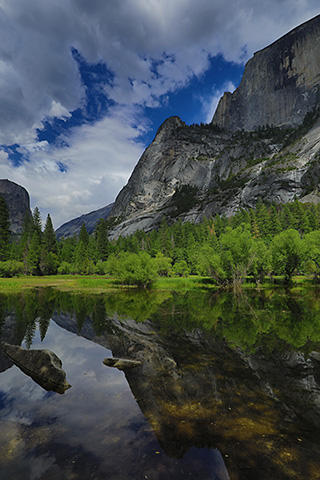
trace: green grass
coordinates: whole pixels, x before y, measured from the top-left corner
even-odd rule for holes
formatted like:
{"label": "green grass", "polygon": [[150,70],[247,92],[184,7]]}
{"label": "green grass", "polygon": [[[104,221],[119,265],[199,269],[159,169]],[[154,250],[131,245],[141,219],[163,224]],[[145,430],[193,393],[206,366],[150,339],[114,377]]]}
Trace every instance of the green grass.
{"label": "green grass", "polygon": [[0,293],[18,292],[29,289],[41,287],[51,287],[66,291],[80,291],[93,292],[97,293],[101,291],[116,289],[120,288],[115,281],[109,278],[102,276],[59,275],[53,276],[43,276],[39,277],[33,276],[24,276],[12,278],[0,278]]}
{"label": "green grass", "polygon": [[[33,276],[24,276],[12,278],[0,278],[0,294],[13,293],[18,293],[30,289],[42,287],[51,287],[63,291],[69,291],[77,293],[100,293],[123,290],[132,290],[137,287],[122,285],[116,279],[105,276],[95,275],[86,276],[74,275],[56,275],[54,276],[43,276],[39,277]],[[159,277],[153,285],[153,290],[166,291],[208,290],[213,290],[218,288],[211,278],[192,275],[187,277]],[[313,276],[294,276],[289,288],[295,288],[309,286],[314,286],[313,280]],[[283,286],[283,277],[274,277],[273,281],[266,279],[264,283],[259,285],[259,289],[279,286]],[[258,287],[254,283],[248,282],[241,286],[242,289],[255,289]]]}
{"label": "green grass", "polygon": [[213,283],[211,279],[207,277],[195,276],[196,275],[191,275],[187,277],[159,277],[155,284],[155,289],[164,290],[183,290],[204,289],[206,290],[212,288],[216,289],[217,287]]}

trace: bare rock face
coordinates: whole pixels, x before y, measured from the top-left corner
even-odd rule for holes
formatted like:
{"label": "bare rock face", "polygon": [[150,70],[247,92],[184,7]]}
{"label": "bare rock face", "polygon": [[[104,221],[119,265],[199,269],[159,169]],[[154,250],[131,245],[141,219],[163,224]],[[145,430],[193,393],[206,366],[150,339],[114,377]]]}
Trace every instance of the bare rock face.
{"label": "bare rock face", "polygon": [[30,213],[30,199],[27,190],[23,187],[13,182],[6,179],[0,179],[0,193],[5,199],[9,210],[10,228],[12,233],[21,233],[23,225],[23,221],[26,214]]}
{"label": "bare rock face", "polygon": [[319,159],[320,151],[320,124],[319,120],[299,139],[285,146],[286,136],[280,140],[271,133],[261,137],[260,133],[219,131],[212,126],[186,126],[178,117],[166,121],[152,143],[143,154],[127,184],[119,194],[109,217],[114,221],[112,236],[129,235],[140,229],[147,231],[158,227],[163,216],[173,221],[179,218],[183,221],[199,222],[204,217],[217,214],[233,215],[238,209],[254,207],[260,197],[271,203],[287,203],[297,198],[303,201],[320,202],[318,188],[320,178]]}
{"label": "bare rock face", "polygon": [[[317,16],[259,52],[248,62],[240,85],[234,94],[227,93],[221,100],[211,125],[188,126],[178,117],[170,117],[160,127],[154,140],[142,155],[127,184],[118,195],[109,218],[112,226],[111,237],[115,238],[121,235],[129,235],[140,229],[147,231],[158,227],[164,216],[172,222],[179,218],[183,221],[199,222],[204,217],[216,214],[230,216],[240,209],[254,207],[259,198],[271,203],[287,203],[297,198],[303,201],[319,202],[320,170],[319,166],[320,148],[319,96],[320,88],[320,16]],[[261,128],[273,124],[273,128]]]}
{"label": "bare rock face", "polygon": [[320,81],[320,14],[318,16],[296,28],[269,46],[258,52],[247,63],[241,83],[233,94],[227,92],[221,99],[212,121],[213,123],[229,130],[253,130],[263,125],[288,126],[293,126],[301,124],[306,113],[319,104]]}

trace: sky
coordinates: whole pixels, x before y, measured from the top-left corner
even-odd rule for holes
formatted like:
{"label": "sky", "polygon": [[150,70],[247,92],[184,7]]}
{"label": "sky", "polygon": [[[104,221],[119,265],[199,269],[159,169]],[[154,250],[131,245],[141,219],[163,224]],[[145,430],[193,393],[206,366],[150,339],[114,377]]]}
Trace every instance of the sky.
{"label": "sky", "polygon": [[6,178],[26,188],[30,195],[32,208],[39,207],[44,222],[49,213],[55,228],[74,218],[112,203],[129,178],[144,149],[149,145],[161,123],[171,115],[178,115],[186,124],[210,122],[219,99],[224,91],[233,91],[239,85],[246,61],[258,50],[263,48],[295,27],[320,13],[318,0],[137,0],[0,0],[0,178]]}

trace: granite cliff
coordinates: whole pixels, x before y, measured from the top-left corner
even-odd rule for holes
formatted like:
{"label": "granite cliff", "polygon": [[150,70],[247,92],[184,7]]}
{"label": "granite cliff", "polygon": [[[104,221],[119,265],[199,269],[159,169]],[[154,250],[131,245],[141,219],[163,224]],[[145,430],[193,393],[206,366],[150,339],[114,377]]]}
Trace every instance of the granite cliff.
{"label": "granite cliff", "polygon": [[277,128],[263,129],[253,132],[232,132],[224,130],[220,131],[212,125],[202,126],[187,126],[177,117],[170,118],[161,126],[153,142],[143,154],[127,184],[119,194],[110,215],[110,219],[114,222],[111,236],[128,235],[139,229],[149,230],[158,226],[163,216],[173,221],[179,217],[184,221],[200,222],[203,217],[218,214],[233,215],[238,209],[253,207],[260,197],[266,202],[284,203],[293,201],[295,197],[303,201],[319,202],[318,187],[320,179],[319,159],[320,155],[320,122],[316,111],[309,115],[303,126],[286,130]]}
{"label": "granite cliff", "polygon": [[226,92],[221,99],[212,121],[216,124],[229,130],[254,130],[262,125],[289,126],[295,126],[301,124],[306,113],[318,105],[320,88],[320,15],[298,27],[264,49],[258,52],[248,61],[240,84],[233,94]]}
{"label": "granite cliff", "polygon": [[285,203],[297,198],[303,201],[319,202],[318,187],[320,179],[320,131],[319,108],[320,66],[320,15],[293,30],[258,53],[247,63],[241,84],[233,94],[228,93],[221,99],[211,125],[187,126],[178,116],[167,119],[159,129],[154,140],[142,155],[127,184],[118,195],[109,217],[111,236],[128,235],[139,229],[150,230],[158,226],[163,216],[173,221],[178,217],[185,221],[199,222],[205,216],[220,214],[232,215],[240,208],[253,207],[260,197],[266,202]]}
{"label": "granite cliff", "polygon": [[269,46],[256,53],[247,63],[241,83],[234,93],[225,93],[210,124],[187,126],[178,116],[170,117],[161,125],[153,141],[140,158],[127,184],[118,195],[111,210],[107,208],[107,215],[94,212],[69,222],[58,230],[57,234],[67,236],[78,231],[83,221],[90,220],[93,225],[98,219],[96,213],[108,219],[110,236],[129,235],[140,229],[147,231],[156,228],[164,216],[172,223],[179,217],[183,221],[199,222],[203,217],[218,214],[232,215],[241,208],[253,208],[259,198],[270,203],[287,203],[297,198],[303,201],[320,202],[318,189],[320,178],[320,128],[319,111],[320,73],[320,15],[291,31]]}
{"label": "granite cliff", "polygon": [[26,189],[19,185],[13,182],[6,179],[0,179],[0,194],[5,198],[8,208],[9,212],[10,226],[11,232],[17,234],[21,233],[23,225],[23,221],[26,214],[29,213],[31,214],[30,207],[30,200],[29,195]]}

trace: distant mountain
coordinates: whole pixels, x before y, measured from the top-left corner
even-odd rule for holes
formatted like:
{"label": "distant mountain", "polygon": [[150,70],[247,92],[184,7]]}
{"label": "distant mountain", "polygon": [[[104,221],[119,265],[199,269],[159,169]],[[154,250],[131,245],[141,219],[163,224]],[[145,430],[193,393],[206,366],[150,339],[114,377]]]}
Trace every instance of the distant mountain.
{"label": "distant mountain", "polygon": [[96,224],[100,218],[106,219],[109,215],[114,204],[111,204],[102,208],[71,220],[59,227],[56,231],[57,238],[59,239],[63,237],[67,238],[75,234],[79,234],[82,224],[84,223],[89,234],[94,231]]}
{"label": "distant mountain", "polygon": [[118,195],[109,217],[112,226],[111,236],[128,235],[139,229],[150,230],[157,227],[164,215],[170,223],[176,220],[199,222],[205,216],[220,214],[231,215],[241,208],[253,207],[259,198],[271,203],[285,203],[297,198],[303,201],[320,202],[320,131],[319,110],[320,88],[320,16],[317,16],[254,55],[247,64],[239,88],[232,94],[225,94],[219,104],[211,125],[188,126],[178,117],[172,117],[166,120],[159,129],[154,140],[142,155],[127,184]]}
{"label": "distant mountain", "polygon": [[23,221],[27,213],[31,214],[30,207],[30,199],[29,194],[25,188],[7,179],[0,179],[0,194],[5,198],[8,208],[9,212],[10,226],[11,232],[17,234],[21,233],[23,226]]}

